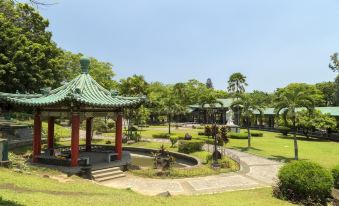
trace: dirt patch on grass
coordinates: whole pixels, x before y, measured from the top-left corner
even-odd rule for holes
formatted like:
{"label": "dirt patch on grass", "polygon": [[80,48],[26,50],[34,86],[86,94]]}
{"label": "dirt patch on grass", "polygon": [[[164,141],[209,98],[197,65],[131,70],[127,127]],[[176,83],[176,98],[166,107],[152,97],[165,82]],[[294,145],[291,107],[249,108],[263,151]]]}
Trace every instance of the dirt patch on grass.
{"label": "dirt patch on grass", "polygon": [[11,190],[18,193],[41,193],[53,195],[57,195],[72,196],[84,196],[93,195],[104,196],[108,194],[96,193],[78,192],[74,192],[66,191],[68,192],[60,191],[41,190],[35,190],[27,188],[19,187],[13,184],[9,183],[5,184],[0,184],[0,190]]}

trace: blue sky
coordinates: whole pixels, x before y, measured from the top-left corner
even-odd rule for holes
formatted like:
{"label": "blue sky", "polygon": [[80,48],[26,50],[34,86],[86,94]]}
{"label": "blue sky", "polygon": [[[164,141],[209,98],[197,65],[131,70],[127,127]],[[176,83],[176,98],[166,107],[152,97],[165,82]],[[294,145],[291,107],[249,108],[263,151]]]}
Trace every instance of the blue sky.
{"label": "blue sky", "polygon": [[204,82],[209,76],[217,89],[226,89],[228,76],[234,72],[240,72],[246,75],[249,83],[248,91],[255,90],[272,91],[278,87],[282,87],[291,82],[300,82],[313,83],[333,80],[336,75],[328,67],[330,54],[339,50],[339,0],[217,0],[95,0],[56,0],[56,5],[40,8],[40,13],[50,21],[50,29],[53,33],[53,39],[60,47],[73,52],[80,52],[103,61],[111,62],[118,79],[137,74],[143,74],[147,81],[160,81],[166,83],[172,83],[186,81],[194,78]]}

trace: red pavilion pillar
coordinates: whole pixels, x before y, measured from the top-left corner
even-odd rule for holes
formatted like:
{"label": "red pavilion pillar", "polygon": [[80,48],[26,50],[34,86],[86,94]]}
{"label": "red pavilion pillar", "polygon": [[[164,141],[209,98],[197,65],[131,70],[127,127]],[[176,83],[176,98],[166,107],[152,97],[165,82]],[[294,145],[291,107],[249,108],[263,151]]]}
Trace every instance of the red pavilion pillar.
{"label": "red pavilion pillar", "polygon": [[36,112],[34,119],[34,123],[33,138],[33,162],[37,162],[37,156],[41,154],[41,124],[40,112]]}
{"label": "red pavilion pillar", "polygon": [[72,126],[71,137],[71,166],[74,167],[78,166],[79,148],[79,136],[80,122],[80,118],[79,114],[75,113],[72,114],[71,122]]}
{"label": "red pavilion pillar", "polygon": [[86,151],[89,152],[91,151],[91,146],[92,134],[92,130],[93,118],[91,117],[89,118],[87,118],[86,121]]}
{"label": "red pavilion pillar", "polygon": [[54,128],[55,118],[53,117],[49,117],[48,122],[48,148],[50,150],[54,148]]}
{"label": "red pavilion pillar", "polygon": [[122,115],[120,114],[118,114],[116,121],[116,130],[115,147],[115,151],[117,154],[117,160],[121,160],[122,156],[122,129],[123,125],[122,122]]}

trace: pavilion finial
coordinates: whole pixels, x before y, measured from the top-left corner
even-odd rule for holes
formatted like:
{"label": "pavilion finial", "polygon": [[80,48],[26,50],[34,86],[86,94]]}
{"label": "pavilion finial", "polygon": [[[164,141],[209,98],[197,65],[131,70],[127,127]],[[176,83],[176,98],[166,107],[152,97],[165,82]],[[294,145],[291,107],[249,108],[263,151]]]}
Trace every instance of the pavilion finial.
{"label": "pavilion finial", "polygon": [[81,69],[82,69],[82,73],[86,74],[90,73],[89,72],[90,59],[88,57],[84,56],[83,55],[80,59]]}

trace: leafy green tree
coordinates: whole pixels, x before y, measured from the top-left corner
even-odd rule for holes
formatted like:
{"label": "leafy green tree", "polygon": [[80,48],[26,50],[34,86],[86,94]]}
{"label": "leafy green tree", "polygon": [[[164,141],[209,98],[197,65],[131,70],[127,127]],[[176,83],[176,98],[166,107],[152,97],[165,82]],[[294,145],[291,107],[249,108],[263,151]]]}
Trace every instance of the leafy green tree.
{"label": "leafy green tree", "polygon": [[39,92],[42,87],[58,87],[63,79],[63,70],[62,57],[63,51],[57,47],[55,43],[51,40],[52,34],[47,29],[49,25],[48,20],[44,19],[36,10],[28,5],[7,0],[0,1],[0,60],[0,90],[6,92],[14,92],[17,90],[21,92]]}
{"label": "leafy green tree", "polygon": [[119,88],[120,94],[128,96],[147,95],[148,93],[148,86],[149,84],[147,83],[142,75],[134,75],[131,77],[129,77],[125,79],[121,79],[120,81]]}
{"label": "leafy green tree", "polygon": [[242,108],[242,112],[241,115],[243,118],[245,120],[248,134],[248,150],[251,146],[251,131],[250,133],[251,119],[255,116],[254,113],[255,111],[259,111],[261,112],[263,108],[260,105],[255,98],[255,96],[248,94],[241,94],[238,99],[232,103],[232,106],[238,106]]}
{"label": "leafy green tree", "polygon": [[227,87],[228,92],[233,93],[231,94],[237,95],[241,94],[245,92],[245,88],[248,84],[246,82],[246,76],[240,73],[234,73],[229,77],[228,84],[228,89]]}
{"label": "leafy green tree", "polygon": [[[102,62],[96,59],[97,58],[90,57],[91,62],[90,67],[89,73],[100,85],[109,90],[115,89],[119,86],[117,82],[112,79],[115,75],[115,74],[112,69],[113,65],[110,63],[106,62]],[[65,76],[64,81],[69,81],[76,77],[77,75],[81,74],[81,68],[79,63],[80,59],[83,55],[84,54],[78,53],[79,54],[74,54],[68,51],[64,51],[63,60],[63,67],[65,72]]]}
{"label": "leafy green tree", "polygon": [[[317,89],[321,91],[323,93],[324,99],[324,106],[329,106],[334,104],[335,100],[336,84],[333,82],[321,82],[323,83],[318,83],[315,85]],[[318,105],[316,106],[320,106],[322,105]]]}
{"label": "leafy green tree", "polygon": [[[248,85],[246,81],[246,76],[238,72],[237,73],[233,73],[229,78],[228,83],[228,87],[227,89],[228,91],[233,97],[238,98],[241,94],[245,92],[245,87]],[[237,110],[237,124],[240,124],[240,107],[238,106],[236,106]]]}
{"label": "leafy green tree", "polygon": [[186,107],[183,107],[180,103],[180,99],[176,96],[174,92],[173,87],[168,87],[162,95],[159,104],[160,112],[167,115],[168,129],[168,134],[171,134],[171,125],[172,119],[174,115],[184,114],[186,110]]}
{"label": "leafy green tree", "polygon": [[302,128],[303,130],[304,135],[308,138],[309,138],[309,132],[313,130],[314,129],[326,130],[331,129],[335,129],[336,125],[336,119],[328,114],[323,114],[318,110],[309,111],[305,110],[304,110],[297,112],[297,117],[296,122],[297,120],[297,126]]}
{"label": "leafy green tree", "polygon": [[297,129],[296,125],[297,121],[297,115],[296,108],[300,107],[305,108],[309,111],[315,110],[314,109],[315,102],[319,101],[322,97],[321,93],[313,85],[309,85],[304,83],[293,83],[283,88],[277,90],[276,95],[276,101],[275,109],[278,116],[281,110],[284,110],[284,114],[291,119],[294,131],[294,143],[295,159],[298,160],[298,146],[296,132],[297,134]]}

